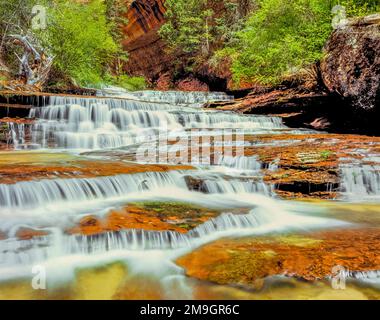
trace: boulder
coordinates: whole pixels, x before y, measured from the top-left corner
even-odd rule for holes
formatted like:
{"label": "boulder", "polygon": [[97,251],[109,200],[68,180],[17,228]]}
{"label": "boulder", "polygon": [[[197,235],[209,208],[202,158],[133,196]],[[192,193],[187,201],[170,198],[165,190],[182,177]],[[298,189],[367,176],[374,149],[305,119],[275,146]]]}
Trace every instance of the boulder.
{"label": "boulder", "polygon": [[321,62],[321,74],[323,82],[329,91],[340,95],[352,105],[357,108],[365,110],[373,110],[380,105],[380,14],[375,14],[364,18],[348,20],[345,24],[334,30],[325,47],[325,56]]}

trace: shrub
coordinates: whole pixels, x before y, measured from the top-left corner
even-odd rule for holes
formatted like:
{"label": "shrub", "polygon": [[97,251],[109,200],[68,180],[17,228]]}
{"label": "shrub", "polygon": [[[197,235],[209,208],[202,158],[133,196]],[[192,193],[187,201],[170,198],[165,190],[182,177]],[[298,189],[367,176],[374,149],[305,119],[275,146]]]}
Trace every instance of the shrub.
{"label": "shrub", "polygon": [[54,67],[58,74],[70,77],[74,83],[81,85],[92,85],[100,83],[108,67],[114,60],[117,55],[121,52],[121,48],[116,43],[111,34],[112,28],[116,27],[106,18],[106,7],[104,1],[100,0],[91,0],[85,3],[70,1],[58,0],[50,3],[48,14],[48,29],[40,32],[39,36],[45,47],[49,49],[54,58]]}
{"label": "shrub", "polygon": [[379,10],[380,5],[378,0],[291,0],[260,0],[258,9],[251,14],[243,28],[235,34],[235,38],[222,49],[217,51],[213,59],[214,63],[227,56],[232,62],[232,71],[235,82],[239,83],[242,80],[254,81],[264,84],[276,85],[281,82],[284,78],[317,61],[322,57],[322,49],[332,30],[332,8],[339,4],[346,7],[346,12],[348,17],[365,15]]}

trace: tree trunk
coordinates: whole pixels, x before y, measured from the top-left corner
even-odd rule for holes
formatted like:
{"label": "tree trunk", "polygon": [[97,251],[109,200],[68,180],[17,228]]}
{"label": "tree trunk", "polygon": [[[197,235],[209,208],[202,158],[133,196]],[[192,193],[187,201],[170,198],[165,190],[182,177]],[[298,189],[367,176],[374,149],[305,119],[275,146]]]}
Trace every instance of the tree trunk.
{"label": "tree trunk", "polygon": [[53,59],[52,57],[47,56],[42,52],[40,53],[33,45],[30,40],[26,36],[14,35],[10,35],[9,38],[13,39],[13,44],[23,47],[24,52],[21,58],[16,55],[20,62],[19,69],[19,76],[20,80],[24,82],[24,84],[38,87],[42,87],[46,81],[48,77],[51,67]]}

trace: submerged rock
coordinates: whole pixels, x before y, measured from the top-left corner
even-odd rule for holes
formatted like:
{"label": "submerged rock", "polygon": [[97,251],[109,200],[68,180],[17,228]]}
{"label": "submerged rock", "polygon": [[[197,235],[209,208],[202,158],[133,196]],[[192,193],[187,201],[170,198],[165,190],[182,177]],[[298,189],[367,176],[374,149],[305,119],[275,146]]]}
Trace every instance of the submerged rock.
{"label": "submerged rock", "polygon": [[177,260],[178,264],[186,269],[187,275],[199,279],[226,285],[236,285],[258,289],[262,288],[264,278],[277,275],[284,275],[310,281],[322,279],[331,276],[335,266],[342,266],[352,273],[359,272],[370,272],[380,269],[380,248],[378,239],[380,234],[378,228],[357,229],[324,231],[314,233],[295,235],[283,235],[241,239],[230,239],[220,240],[205,246]]}
{"label": "submerged rock", "polygon": [[112,210],[102,219],[91,215],[83,218],[73,227],[65,231],[69,234],[96,235],[111,231],[118,231],[130,229],[153,231],[172,231],[180,233],[185,233],[214,217],[218,216],[220,212],[216,210],[212,210],[192,205],[175,202],[143,202],[141,203],[134,203],[118,210]]}
{"label": "submerged rock", "polygon": [[376,14],[359,19],[349,21],[346,25],[335,30],[332,34],[326,46],[326,55],[321,64],[321,72],[324,83],[330,92],[335,92],[347,99],[357,107],[363,109],[374,109],[380,102],[380,14]]}
{"label": "submerged rock", "polygon": [[1,154],[0,165],[0,175],[2,184],[13,184],[22,181],[34,181],[42,179],[54,179],[61,178],[65,179],[76,178],[82,178],[109,177],[120,175],[129,174],[164,172],[180,170],[192,170],[194,167],[187,165],[145,165],[120,161],[114,161],[110,160],[108,163],[103,161],[87,159],[83,157],[78,157],[53,153],[19,151],[17,152],[5,152]]}

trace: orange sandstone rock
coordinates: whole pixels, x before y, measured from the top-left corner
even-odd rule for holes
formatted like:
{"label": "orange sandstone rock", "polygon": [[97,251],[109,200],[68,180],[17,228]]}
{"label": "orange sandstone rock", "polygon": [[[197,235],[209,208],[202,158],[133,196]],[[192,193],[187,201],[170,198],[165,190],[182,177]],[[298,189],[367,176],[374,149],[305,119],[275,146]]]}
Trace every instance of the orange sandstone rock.
{"label": "orange sandstone rock", "polygon": [[342,266],[353,272],[380,270],[380,228],[375,228],[324,231],[296,236],[274,236],[233,240],[229,239],[220,240],[205,246],[181,258],[177,262],[180,266],[184,267],[188,276],[221,284],[240,285],[251,287],[255,287],[258,280],[275,275],[283,275],[292,276],[310,281],[322,279],[331,275],[334,266]]}

